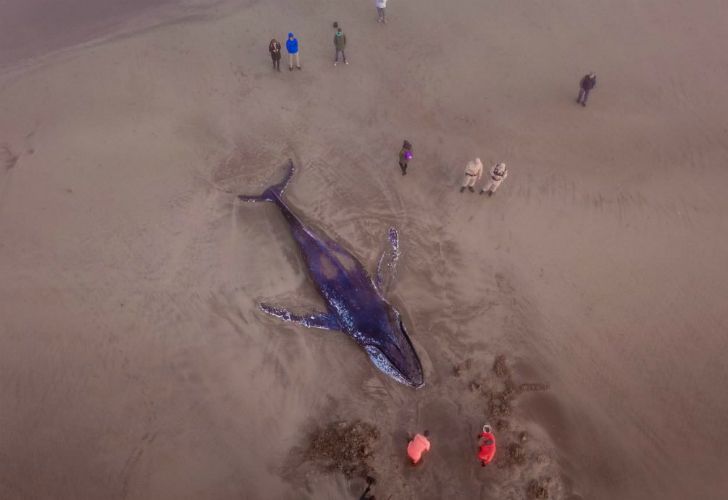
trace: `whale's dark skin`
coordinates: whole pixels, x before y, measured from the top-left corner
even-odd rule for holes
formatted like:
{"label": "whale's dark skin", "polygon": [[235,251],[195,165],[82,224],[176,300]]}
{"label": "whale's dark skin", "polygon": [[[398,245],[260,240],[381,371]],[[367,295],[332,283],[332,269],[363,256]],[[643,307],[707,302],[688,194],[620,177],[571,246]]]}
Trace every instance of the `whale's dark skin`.
{"label": "whale's dark skin", "polygon": [[297,315],[281,308],[265,304],[260,305],[261,310],[271,315],[311,328],[318,328],[344,332],[365,349],[373,363],[383,372],[401,383],[417,388],[425,385],[421,363],[409,338],[399,313],[383,296],[384,290],[393,273],[398,255],[398,235],[394,228],[389,229],[389,240],[391,247],[383,254],[378,266],[376,280],[373,280],[356,257],[332,239],[304,224],[282,199],[282,193],[295,172],[294,164],[289,160],[287,175],[282,182],[267,189],[259,196],[238,195],[239,199],[250,202],[272,202],[276,204],[285,218],[302,255],[312,281],[327,304],[327,311],[303,315]]}

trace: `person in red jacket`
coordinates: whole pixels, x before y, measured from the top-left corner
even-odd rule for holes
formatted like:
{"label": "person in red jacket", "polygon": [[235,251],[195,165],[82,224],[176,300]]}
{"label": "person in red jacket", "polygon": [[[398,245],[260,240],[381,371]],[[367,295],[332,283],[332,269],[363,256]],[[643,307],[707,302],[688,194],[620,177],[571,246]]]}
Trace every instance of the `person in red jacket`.
{"label": "person in red jacket", "polygon": [[481,462],[481,465],[484,467],[492,461],[496,452],[496,448],[495,437],[492,433],[489,425],[485,424],[483,427],[483,432],[477,436],[480,441],[481,439],[478,452],[478,458]]}

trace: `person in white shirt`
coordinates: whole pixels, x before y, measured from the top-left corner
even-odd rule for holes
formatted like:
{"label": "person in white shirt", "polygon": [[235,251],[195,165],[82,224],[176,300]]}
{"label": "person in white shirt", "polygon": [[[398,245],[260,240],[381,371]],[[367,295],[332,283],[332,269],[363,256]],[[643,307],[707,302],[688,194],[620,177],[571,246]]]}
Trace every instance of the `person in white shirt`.
{"label": "person in white shirt", "polygon": [[479,181],[482,176],[483,170],[483,166],[480,158],[477,158],[473,161],[469,161],[466,166],[465,171],[465,175],[462,186],[460,190],[461,194],[467,188],[470,192],[474,192],[474,187],[477,181]]}
{"label": "person in white shirt", "polygon": [[498,163],[492,167],[489,173],[489,178],[486,186],[482,188],[479,194],[483,195],[482,194],[487,192],[488,196],[492,196],[498,188],[503,181],[504,181],[508,174],[505,163]]}
{"label": "person in white shirt", "polygon": [[385,13],[387,0],[375,0],[378,16],[377,22],[386,24],[386,11]]}

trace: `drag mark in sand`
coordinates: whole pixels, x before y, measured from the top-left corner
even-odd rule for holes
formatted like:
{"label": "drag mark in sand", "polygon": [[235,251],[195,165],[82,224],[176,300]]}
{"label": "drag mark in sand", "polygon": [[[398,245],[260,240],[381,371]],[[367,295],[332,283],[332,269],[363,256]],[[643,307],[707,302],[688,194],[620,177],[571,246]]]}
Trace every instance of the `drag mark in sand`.
{"label": "drag mark in sand", "polygon": [[6,195],[10,188],[12,174],[11,173],[12,169],[16,166],[19,159],[19,155],[15,155],[7,143],[3,143],[0,146],[0,166],[0,174],[7,173],[7,175],[0,188],[0,212],[2,209],[2,203],[5,199]]}
{"label": "drag mark in sand", "polygon": [[15,167],[19,159],[19,155],[16,154],[12,151],[7,143],[3,143],[0,147],[0,164],[2,164],[5,170],[8,171]]}
{"label": "drag mark in sand", "polygon": [[150,433],[152,434],[147,433],[143,435],[141,444],[134,448],[127,459],[120,473],[122,482],[122,493],[121,497],[125,499],[129,497],[129,492],[130,484],[133,474],[135,468],[142,456],[146,447],[152,444],[156,437],[157,432]]}

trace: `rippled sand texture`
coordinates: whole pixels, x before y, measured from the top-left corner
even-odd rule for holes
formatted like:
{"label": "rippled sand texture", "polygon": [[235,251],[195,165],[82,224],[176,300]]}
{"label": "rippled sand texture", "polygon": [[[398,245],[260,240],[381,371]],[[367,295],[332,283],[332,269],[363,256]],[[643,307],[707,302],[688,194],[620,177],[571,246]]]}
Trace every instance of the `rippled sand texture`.
{"label": "rippled sand texture", "polygon": [[[296,454],[308,430],[332,420],[363,420],[380,430],[375,463],[380,498],[524,498],[530,481],[551,478],[549,498],[620,499],[722,498],[725,492],[728,326],[728,169],[728,66],[724,65],[728,9],[723,1],[480,1],[390,0],[387,26],[377,24],[373,2],[290,1],[181,3],[156,27],[122,33],[37,59],[5,65],[0,82],[0,499],[48,498],[221,499],[356,498],[364,484],[337,476],[307,475]],[[271,204],[241,205],[213,185],[253,194],[281,177],[288,156],[301,167],[286,196],[303,217],[345,244],[372,270],[392,224],[399,228],[402,256],[392,300],[403,313],[424,366],[427,386],[416,392],[380,375],[353,341],[337,333],[304,330],[265,316],[255,306],[263,300],[305,310],[322,307],[280,214]],[[503,383],[491,369],[498,354],[505,354],[515,382],[548,384],[548,391],[520,393],[507,416],[510,431],[499,433],[500,460],[518,432],[527,431],[526,464],[480,468],[475,457],[476,437],[490,407],[487,392]],[[493,199],[457,191],[465,163],[478,155],[486,166],[505,160],[511,173]],[[293,30],[301,40],[303,72],[273,73],[267,51],[268,40]],[[405,434],[428,428],[434,449],[416,470],[405,463]],[[333,20],[345,27],[349,65],[333,68]],[[580,76],[596,70],[599,82],[585,110],[574,102]],[[400,176],[396,155],[404,138],[415,144],[408,176]]]}

